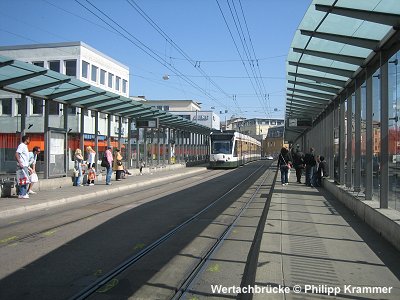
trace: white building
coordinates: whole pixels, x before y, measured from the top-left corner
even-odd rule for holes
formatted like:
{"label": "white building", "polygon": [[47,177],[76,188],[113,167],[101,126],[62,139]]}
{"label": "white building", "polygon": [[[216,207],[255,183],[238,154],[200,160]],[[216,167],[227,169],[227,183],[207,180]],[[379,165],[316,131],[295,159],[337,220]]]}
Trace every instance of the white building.
{"label": "white building", "polygon": [[[38,44],[0,47],[0,55],[39,66],[73,77],[89,84],[125,97],[129,97],[129,68],[123,64],[82,42],[69,42],[63,43]],[[0,140],[7,141],[0,150],[0,156],[4,157],[0,162],[0,170],[7,170],[16,164],[11,162],[13,156],[9,154],[15,152],[15,148],[20,139],[19,134],[21,130],[21,95],[0,90]],[[80,133],[84,131],[83,140],[84,147],[94,144],[95,132],[95,118],[91,111],[84,110],[83,131],[81,124],[81,107],[68,107],[68,126],[67,130],[69,135],[68,146],[69,152],[67,157],[72,157],[72,151],[81,145]],[[27,97],[26,118],[26,125],[25,133],[31,135],[31,145],[44,147],[44,138],[45,124],[44,99],[32,97]],[[98,128],[99,152],[104,150],[107,137],[111,136],[111,143],[114,147],[118,144],[119,124],[117,117],[111,116],[111,129],[108,133],[108,122],[106,114],[100,112],[99,117]],[[64,128],[64,104],[49,101],[49,128]],[[123,118],[121,129],[122,136],[125,142],[128,132],[128,121]]]}
{"label": "white building", "polygon": [[[127,97],[129,94],[129,68],[121,63],[82,42],[69,42],[67,43],[39,44],[15,46],[8,46],[0,47],[0,54],[8,57],[27,62],[76,78],[93,86]],[[9,119],[3,117],[14,117],[19,115],[19,101],[20,95],[8,93],[4,91],[0,91],[0,132],[13,132],[18,131],[18,124],[13,124]],[[27,114],[27,123],[32,124],[31,128],[26,130],[26,133],[41,132],[40,128],[43,128],[43,117],[44,111],[43,99],[32,98],[28,97]],[[51,104],[50,113],[50,127],[62,127],[63,105],[55,102]],[[69,118],[68,123],[72,133],[80,131],[80,108],[72,107],[68,110]],[[90,111],[85,113],[85,133],[90,134],[94,134],[94,123]],[[99,131],[104,135],[107,128],[106,116],[100,113]],[[112,120],[112,130],[111,135],[116,136],[118,133],[118,121]],[[126,121],[124,122],[123,133],[127,133]]]}

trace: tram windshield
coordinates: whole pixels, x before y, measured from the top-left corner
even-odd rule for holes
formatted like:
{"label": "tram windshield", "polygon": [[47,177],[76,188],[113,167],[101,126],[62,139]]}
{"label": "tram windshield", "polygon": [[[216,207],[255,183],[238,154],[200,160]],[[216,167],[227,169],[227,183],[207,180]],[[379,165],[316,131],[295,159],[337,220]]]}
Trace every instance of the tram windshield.
{"label": "tram windshield", "polygon": [[231,141],[222,140],[212,141],[212,146],[211,153],[214,154],[231,154],[232,150],[231,143]]}

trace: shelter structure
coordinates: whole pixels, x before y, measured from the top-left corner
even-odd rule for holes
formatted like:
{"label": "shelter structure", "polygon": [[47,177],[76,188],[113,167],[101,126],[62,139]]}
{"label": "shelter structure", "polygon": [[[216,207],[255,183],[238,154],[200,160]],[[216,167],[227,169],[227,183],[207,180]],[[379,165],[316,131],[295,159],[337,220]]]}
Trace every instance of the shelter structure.
{"label": "shelter structure", "polygon": [[[116,93],[116,81],[112,80],[112,88],[101,87],[101,68],[93,68],[94,62],[88,65],[87,70],[91,70],[91,78],[85,81],[77,79],[76,76],[64,74],[48,69],[51,64],[41,66],[19,60],[14,57],[0,55],[0,89],[6,92],[19,95],[17,102],[9,101],[9,93],[1,97],[1,124],[16,123],[10,129],[6,126],[0,126],[0,133],[5,136],[1,139],[0,169],[2,173],[15,172],[15,163],[13,159],[21,135],[29,133],[34,129],[37,133],[42,135],[44,154],[42,158],[43,162],[43,173],[45,178],[66,176],[70,167],[71,155],[71,150],[77,146],[70,143],[77,143],[82,150],[86,147],[85,140],[93,139],[93,145],[99,156],[107,144],[123,149],[126,162],[128,167],[138,160],[140,152],[145,159],[151,159],[151,164],[175,163],[175,149],[180,157],[186,156],[196,160],[204,159],[207,154],[207,138],[211,129],[185,119],[151,107],[143,103],[131,99],[123,94],[129,91],[128,80],[124,89],[124,79],[122,74],[119,83],[120,93]],[[132,148],[133,141],[139,137],[132,137],[132,129],[136,126],[147,128],[150,133],[151,143],[158,146],[150,147],[150,152],[147,146]],[[74,112],[79,121],[77,128],[77,135],[72,138],[72,129],[68,112]],[[82,74],[84,67],[84,59],[76,62],[77,74]],[[184,132],[192,132],[197,140],[183,140]],[[43,104],[36,107],[44,107],[35,116],[35,100]],[[42,123],[33,123],[33,116],[42,119]],[[106,122],[101,132],[99,126],[100,122]],[[189,155],[189,150],[200,149],[194,154]],[[52,110],[57,113],[57,118],[51,118]],[[87,117],[91,118],[91,126],[89,131]],[[99,76],[95,81],[94,72]],[[11,109],[7,110],[9,105]]]}
{"label": "shelter structure", "polygon": [[302,144],[303,149],[315,146],[317,154],[324,155],[328,163],[332,179],[363,199],[379,201],[379,208],[400,208],[400,163],[397,159],[400,152],[400,125],[399,121],[400,109],[400,71],[399,66],[400,50],[400,6],[398,1],[386,0],[357,1],[345,0],[314,0],[305,15],[293,39],[287,60],[287,94],[285,118],[285,141]]}

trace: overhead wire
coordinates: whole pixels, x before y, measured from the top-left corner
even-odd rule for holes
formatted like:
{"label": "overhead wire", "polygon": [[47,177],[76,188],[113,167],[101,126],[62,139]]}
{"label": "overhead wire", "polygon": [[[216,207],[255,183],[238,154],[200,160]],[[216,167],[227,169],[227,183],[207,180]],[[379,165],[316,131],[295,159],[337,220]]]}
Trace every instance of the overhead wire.
{"label": "overhead wire", "polygon": [[[250,46],[251,48],[257,63],[257,67],[259,76],[260,79],[263,78],[262,76],[260,67],[258,61],[259,63],[260,59],[257,59],[257,56],[255,50],[250,33],[247,23],[243,8],[241,1],[242,0],[239,0],[239,2],[242,14],[245,24],[248,36],[249,36]],[[263,80],[260,80],[261,81],[264,93],[266,95],[268,94]],[[267,111],[270,112],[271,110],[270,105],[268,100],[266,104],[267,108]]]}
{"label": "overhead wire", "polygon": [[152,27],[172,45],[184,58],[187,61],[197,70],[215,87],[223,94],[228,97],[231,96],[222,89],[201,67],[199,61],[192,59],[179,45],[175,43],[173,39],[161,28],[152,19],[134,0],[125,0],[130,4],[132,8],[136,10],[138,14],[142,16]]}
{"label": "overhead wire", "polygon": [[[239,56],[243,66],[249,78],[250,78],[250,82],[256,94],[259,99],[260,103],[262,103],[262,100],[260,99],[260,95],[256,88],[254,83],[252,79],[254,76],[254,74],[253,73],[253,77],[251,76],[250,75],[245,63],[245,62],[238,45],[235,39],[231,29],[226,18],[221,6],[218,0],[216,0],[216,2],[220,11],[224,21],[227,27],[229,33],[233,42],[237,52]],[[232,9],[230,8],[231,14],[234,19],[233,14]],[[229,2],[227,2],[229,6],[230,7],[230,6]],[[237,24],[236,26],[236,27],[238,31]]]}
{"label": "overhead wire", "polygon": [[185,77],[180,71],[170,64],[163,58],[157,53],[134,36],[114,20],[95,5],[88,0],[84,0],[97,11],[121,29],[120,30],[105,20],[95,12],[77,0],[74,1],[76,2],[92,14],[111,28],[117,31],[119,35],[126,39],[149,56],[164,66],[179,77],[185,81],[190,85],[201,92],[215,102],[221,106],[226,107],[225,104],[220,102],[220,101],[210,94],[189,78]]}
{"label": "overhead wire", "polygon": [[[251,70],[254,77],[254,80],[260,93],[259,99],[262,106],[264,106],[264,113],[268,114],[266,105],[265,107],[266,100],[265,102],[266,94],[265,87],[263,84],[262,80],[260,80],[254,65],[254,61],[259,67],[256,55],[254,55],[254,60],[253,58],[250,49],[249,49],[252,45],[249,46],[249,44],[247,41],[245,33],[244,34],[242,23],[238,14],[234,0],[231,0],[232,2],[233,11],[229,4],[229,0],[227,0],[228,5],[231,13],[231,15],[234,20],[235,26],[244,51],[249,61],[249,65]],[[242,14],[246,27],[248,22],[246,22],[242,6],[241,5],[242,10]],[[249,37],[249,41],[251,41],[251,37],[247,26],[247,32]],[[254,47],[252,52],[255,54]],[[237,21],[235,21],[235,15]]]}

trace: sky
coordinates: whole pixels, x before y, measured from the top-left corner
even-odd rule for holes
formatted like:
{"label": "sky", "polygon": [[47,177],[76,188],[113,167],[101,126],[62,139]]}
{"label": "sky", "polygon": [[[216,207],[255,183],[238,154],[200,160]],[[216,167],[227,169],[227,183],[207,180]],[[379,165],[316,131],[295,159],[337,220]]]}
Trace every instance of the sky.
{"label": "sky", "polygon": [[1,0],[0,46],[63,42],[82,41],[130,68],[130,96],[144,96],[149,100],[193,100],[201,103],[202,110],[216,112],[222,119],[231,117],[262,118],[284,118],[286,81],[286,60],[293,37],[307,9],[311,5],[311,0],[106,0]]}

